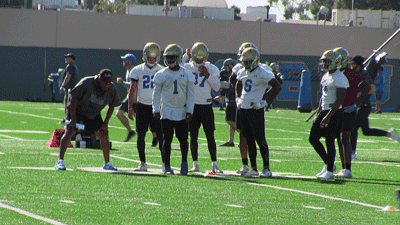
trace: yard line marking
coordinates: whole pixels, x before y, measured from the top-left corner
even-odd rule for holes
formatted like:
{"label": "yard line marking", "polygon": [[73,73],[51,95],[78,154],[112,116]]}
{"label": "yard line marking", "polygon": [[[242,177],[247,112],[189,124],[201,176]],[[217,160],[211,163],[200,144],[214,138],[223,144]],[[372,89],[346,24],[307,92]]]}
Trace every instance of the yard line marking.
{"label": "yard line marking", "polygon": [[0,152],[0,156],[1,154],[5,154],[6,153]]}
{"label": "yard line marking", "polygon": [[144,204],[153,205],[162,205],[157,203],[152,202],[144,202]]}
{"label": "yard line marking", "polygon": [[65,203],[76,203],[74,201],[68,200],[58,200]]}
{"label": "yard line marking", "polygon": [[0,137],[4,137],[9,138],[14,140],[18,140],[22,141],[24,139],[19,138],[6,135],[0,135]]}
{"label": "yard line marking", "polygon": [[247,184],[258,186],[267,187],[279,190],[289,191],[312,196],[324,198],[334,200],[345,202],[373,208],[381,209],[383,207],[365,203],[359,202],[342,198],[332,197],[327,195],[319,194],[314,193],[290,188],[287,188],[276,186],[264,184],[261,184],[245,180],[243,180],[231,178],[220,176],[216,176],[213,178],[216,178],[234,181],[241,182]]}
{"label": "yard line marking", "polygon": [[[54,168],[56,167],[7,167],[10,169],[22,169],[37,170],[58,170]],[[68,169],[65,170],[72,171],[74,170],[72,169],[66,168]]]}
{"label": "yard line marking", "polygon": [[1,207],[12,210],[19,213],[24,215],[27,216],[43,221],[53,224],[58,225],[65,225],[65,224],[58,221],[43,217],[44,216],[37,215],[27,211],[14,207],[7,205],[3,203],[0,203],[0,207]]}
{"label": "yard line marking", "polygon": [[326,209],[324,207],[320,207],[308,206],[304,206],[302,207],[313,209],[320,209],[318,210],[322,209]]}
{"label": "yard line marking", "polygon": [[225,204],[225,206],[234,207],[239,208],[243,208],[243,206],[231,204]]}
{"label": "yard line marking", "polygon": [[12,111],[0,110],[0,112],[8,113],[13,114],[17,114],[22,115],[35,117],[39,118],[48,119],[55,120],[59,120],[58,118],[54,118],[43,116],[36,115],[27,113],[14,112]]}
{"label": "yard line marking", "polygon": [[43,134],[48,133],[50,132],[42,131],[37,131],[21,130],[0,130],[0,133],[34,133]]}

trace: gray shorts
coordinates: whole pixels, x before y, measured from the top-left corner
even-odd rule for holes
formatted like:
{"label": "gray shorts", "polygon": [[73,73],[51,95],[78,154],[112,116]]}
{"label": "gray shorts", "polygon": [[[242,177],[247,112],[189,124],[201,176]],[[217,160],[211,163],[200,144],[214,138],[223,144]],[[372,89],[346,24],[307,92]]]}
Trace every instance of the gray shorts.
{"label": "gray shorts", "polygon": [[[130,99],[126,98],[121,102],[121,104],[118,109],[118,110],[122,110],[122,111],[126,112],[130,111],[128,109],[128,100]],[[136,113],[137,107],[137,102],[134,102],[133,104],[133,108],[135,111]]]}

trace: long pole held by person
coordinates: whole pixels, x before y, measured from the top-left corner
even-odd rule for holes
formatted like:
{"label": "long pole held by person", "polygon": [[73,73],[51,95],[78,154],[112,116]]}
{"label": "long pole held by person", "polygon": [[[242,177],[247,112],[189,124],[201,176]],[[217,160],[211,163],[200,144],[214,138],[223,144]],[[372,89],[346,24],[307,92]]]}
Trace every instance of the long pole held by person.
{"label": "long pole held by person", "polygon": [[375,55],[385,46],[400,32],[400,27],[396,32],[383,43],[378,49],[374,51],[374,53],[369,56],[363,63],[363,65],[366,65],[370,59],[374,57],[374,55]]}

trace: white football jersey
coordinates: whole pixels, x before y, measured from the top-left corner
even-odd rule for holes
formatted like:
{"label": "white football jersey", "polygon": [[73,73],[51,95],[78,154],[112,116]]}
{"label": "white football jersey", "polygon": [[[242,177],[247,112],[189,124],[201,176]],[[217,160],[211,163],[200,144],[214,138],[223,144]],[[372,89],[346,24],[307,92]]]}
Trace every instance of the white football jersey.
{"label": "white football jersey", "polygon": [[188,62],[190,63],[186,63],[182,66],[192,72],[195,78],[195,83],[194,81],[195,89],[195,104],[205,105],[208,104],[212,104],[212,99],[211,92],[213,88],[215,91],[219,91],[220,87],[220,72],[218,68],[214,65],[207,61],[204,65],[207,69],[210,75],[208,78],[198,71],[198,67],[192,62]]}
{"label": "white football jersey", "polygon": [[155,113],[160,112],[162,119],[168,119],[176,121],[182,120],[186,118],[186,113],[190,113],[193,114],[194,103],[195,97],[194,84],[195,80],[194,76],[190,71],[186,69],[181,67],[178,71],[173,71],[166,67],[156,73],[153,80],[155,87],[153,94],[153,112]]}
{"label": "white football jersey", "polygon": [[137,101],[143,104],[148,105],[152,105],[152,97],[154,86],[153,79],[155,74],[160,70],[164,68],[164,67],[158,64],[153,67],[151,69],[144,63],[141,64],[133,68],[130,73],[130,79],[136,80],[138,82],[137,87]]}
{"label": "white football jersey", "polygon": [[248,71],[243,68],[239,71],[237,75],[237,81],[242,80],[242,90],[241,95],[242,103],[241,108],[248,109],[252,109],[252,103],[260,102],[266,90],[269,85],[268,82],[272,79],[274,79],[274,75],[270,72],[266,71],[259,66],[251,72]]}
{"label": "white football jersey", "polygon": [[336,100],[337,88],[348,88],[349,84],[348,80],[344,74],[338,70],[336,70],[333,74],[325,73],[321,80],[320,84],[321,84],[322,88],[321,105],[321,109],[324,110],[330,110]]}

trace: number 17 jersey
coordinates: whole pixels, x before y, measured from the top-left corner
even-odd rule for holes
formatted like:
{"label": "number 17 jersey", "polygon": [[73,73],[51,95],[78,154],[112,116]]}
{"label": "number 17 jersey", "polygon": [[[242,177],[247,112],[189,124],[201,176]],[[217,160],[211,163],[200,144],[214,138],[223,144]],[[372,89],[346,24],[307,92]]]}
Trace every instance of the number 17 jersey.
{"label": "number 17 jersey", "polygon": [[152,96],[154,88],[153,78],[156,73],[164,68],[164,67],[158,64],[151,68],[150,68],[144,63],[142,63],[132,69],[130,75],[130,79],[136,80],[138,82],[137,87],[137,101],[140,103],[147,105],[152,105]]}

